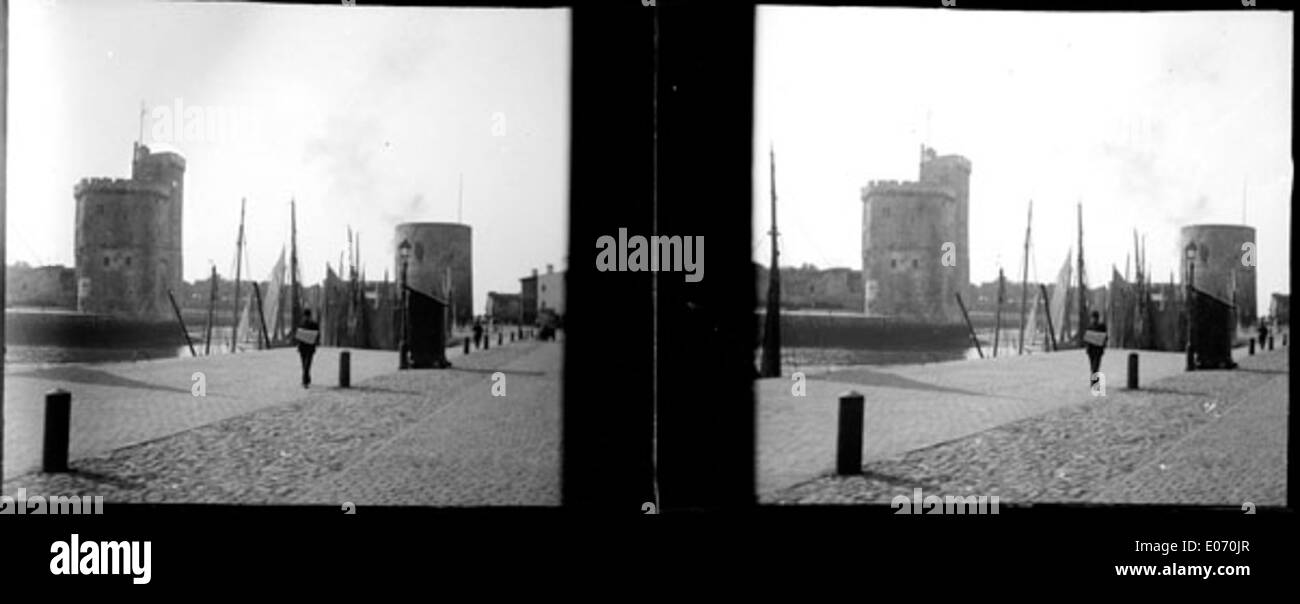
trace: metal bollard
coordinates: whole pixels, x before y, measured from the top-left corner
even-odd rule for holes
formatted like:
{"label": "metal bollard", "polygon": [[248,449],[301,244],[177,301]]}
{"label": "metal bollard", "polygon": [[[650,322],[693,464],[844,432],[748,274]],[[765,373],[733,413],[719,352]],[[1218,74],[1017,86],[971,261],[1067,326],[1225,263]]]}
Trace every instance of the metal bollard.
{"label": "metal bollard", "polygon": [[42,469],[46,473],[68,472],[68,454],[70,423],[70,413],[71,393],[60,389],[47,392],[46,398]]}
{"label": "metal bollard", "polygon": [[350,388],[350,351],[345,350],[340,353],[339,362],[339,388]]}
{"label": "metal bollard", "polygon": [[504,344],[504,332],[498,332],[498,345],[501,346]]}
{"label": "metal bollard", "polygon": [[1188,344],[1186,352],[1186,371],[1195,371],[1195,356],[1193,347],[1189,344]]}
{"label": "metal bollard", "polygon": [[1128,362],[1127,389],[1135,390],[1139,388],[1139,362],[1137,353],[1129,353]]}
{"label": "metal bollard", "polygon": [[463,351],[466,356],[470,353],[470,337],[465,337],[463,341]]}
{"label": "metal bollard", "polygon": [[[510,341],[513,343],[515,340],[515,332],[511,331],[513,332],[510,332]],[[1285,344],[1285,339],[1284,342]]]}
{"label": "metal bollard", "polygon": [[485,333],[483,339],[483,350],[490,350],[490,334]]}
{"label": "metal bollard", "polygon": [[1269,334],[1268,339],[1268,347],[1269,351],[1275,350],[1274,349],[1274,336]]}
{"label": "metal bollard", "polygon": [[1255,338],[1249,339],[1248,353],[1253,356],[1255,353]]}
{"label": "metal bollard", "polygon": [[840,396],[839,404],[839,418],[837,448],[837,475],[853,475],[862,473],[862,455],[864,408],[864,396],[856,391],[850,391]]}

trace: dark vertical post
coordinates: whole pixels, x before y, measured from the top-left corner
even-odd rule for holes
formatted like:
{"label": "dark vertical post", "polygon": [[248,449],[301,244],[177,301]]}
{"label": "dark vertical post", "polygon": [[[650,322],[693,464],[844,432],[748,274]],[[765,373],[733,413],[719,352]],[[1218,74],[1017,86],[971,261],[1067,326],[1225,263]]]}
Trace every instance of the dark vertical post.
{"label": "dark vertical post", "polygon": [[339,363],[339,388],[350,388],[350,351],[344,350],[340,352]]}
{"label": "dark vertical post", "polygon": [[1028,290],[1027,280],[1029,257],[1030,240],[1032,220],[1032,200],[1030,200],[1029,205],[1025,244],[1025,252],[1023,265],[1022,282],[1022,298],[1021,303],[1018,354],[1023,354],[1024,350],[1024,337],[1026,326],[1026,313]]}
{"label": "dark vertical post", "polygon": [[255,295],[255,299],[257,306],[260,329],[263,345],[268,350],[271,346],[267,331],[263,309],[263,300],[260,291],[259,283],[254,280],[251,284]]}
{"label": "dark vertical post", "polygon": [[1194,317],[1195,294],[1194,285],[1194,264],[1195,246],[1193,242],[1186,250],[1186,258],[1188,271],[1186,287],[1187,294],[1186,299],[1187,335],[1186,366],[1186,371],[1193,371],[1195,367],[1195,352],[1193,343],[1194,335],[1193,323]]}
{"label": "dark vertical post", "polygon": [[210,347],[214,315],[215,304],[217,299],[218,289],[218,278],[215,266],[211,266],[211,281],[209,305],[206,329],[205,332],[205,356],[210,354]]}
{"label": "dark vertical post", "polygon": [[183,334],[192,356],[197,356],[197,354],[192,343],[191,339],[185,326],[181,312],[174,298],[173,292],[169,289],[167,293],[172,307],[174,311]]}
{"label": "dark vertical post", "polygon": [[498,345],[501,346],[504,344],[504,333],[502,332],[498,332]]}
{"label": "dark vertical post", "polygon": [[235,286],[233,300],[233,320],[231,332],[230,349],[232,353],[237,352],[238,348],[238,326],[240,318],[239,311],[240,297],[239,293],[243,255],[245,206],[246,199],[241,198],[241,215],[237,241],[235,276]]}
{"label": "dark vertical post", "polygon": [[467,356],[470,352],[470,342],[471,338],[467,335],[463,340],[463,351]]}
{"label": "dark vertical post", "polygon": [[1249,338],[1248,343],[1249,355],[1255,355],[1255,338]]}
{"label": "dark vertical post", "polygon": [[48,473],[69,471],[67,466],[69,441],[71,393],[57,388],[47,393],[46,400],[43,449],[42,470]]}
{"label": "dark vertical post", "polygon": [[995,313],[995,327],[993,351],[992,357],[997,358],[1000,341],[1001,319],[1001,312],[1004,301],[1005,293],[1004,289],[1005,285],[1005,281],[1003,269],[999,267],[998,291],[997,293]]}
{"label": "dark vertical post", "polygon": [[1274,349],[1274,336],[1270,334],[1268,337],[1268,347],[1269,351],[1275,350]]}
{"label": "dark vertical post", "polygon": [[1130,353],[1128,359],[1127,389],[1139,389],[1139,361],[1137,353]]}
{"label": "dark vertical post", "polygon": [[408,265],[408,252],[409,244],[405,239],[399,249],[399,254],[401,261],[400,285],[401,289],[401,341],[399,347],[399,369],[409,369],[409,349],[410,345],[409,330],[410,317],[409,306],[409,297],[407,277]]}
{"label": "dark vertical post", "polygon": [[839,410],[837,452],[837,475],[852,475],[861,473],[864,414],[864,396],[856,391],[849,391],[841,396],[839,400]]}
{"label": "dark vertical post", "polygon": [[1053,351],[1057,350],[1055,329],[1052,321],[1050,301],[1045,284],[1039,284],[1048,327],[1048,333],[1050,345],[1049,349]]}
{"label": "dark vertical post", "polygon": [[765,316],[765,322],[761,373],[762,377],[781,377],[780,300],[780,285],[778,239],[776,207],[777,199],[775,191],[775,168],[774,145],[770,145],[771,178],[770,185],[771,207],[771,258]]}
{"label": "dark vertical post", "polygon": [[955,297],[969,330],[971,339],[976,348],[980,358],[984,359],[979,341],[959,292],[955,292]]}

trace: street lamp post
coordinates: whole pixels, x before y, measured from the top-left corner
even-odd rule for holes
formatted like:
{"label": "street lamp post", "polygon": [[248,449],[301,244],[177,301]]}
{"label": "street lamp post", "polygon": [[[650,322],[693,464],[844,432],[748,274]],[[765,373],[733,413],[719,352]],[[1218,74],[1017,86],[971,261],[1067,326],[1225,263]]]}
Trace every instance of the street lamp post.
{"label": "street lamp post", "polygon": [[398,247],[398,255],[401,262],[400,269],[401,299],[401,325],[399,349],[399,369],[409,369],[409,299],[407,279],[407,272],[411,247],[409,241],[404,239]]}
{"label": "street lamp post", "polygon": [[1195,368],[1195,354],[1192,341],[1193,335],[1193,306],[1195,302],[1194,281],[1195,258],[1197,250],[1195,243],[1191,241],[1185,249],[1185,258],[1187,263],[1186,298],[1187,345],[1186,352],[1186,370],[1192,372]]}

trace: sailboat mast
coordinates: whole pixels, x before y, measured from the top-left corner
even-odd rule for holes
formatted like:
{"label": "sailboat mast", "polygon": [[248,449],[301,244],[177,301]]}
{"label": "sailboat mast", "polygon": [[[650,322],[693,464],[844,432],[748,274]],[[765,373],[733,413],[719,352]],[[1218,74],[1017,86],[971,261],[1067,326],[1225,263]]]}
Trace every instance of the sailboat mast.
{"label": "sailboat mast", "polygon": [[1022,298],[1019,335],[1018,354],[1023,354],[1024,351],[1025,317],[1028,296],[1027,281],[1031,227],[1032,221],[1032,200],[1030,200],[1029,205],[1024,252],[1022,279]]}
{"label": "sailboat mast", "polygon": [[1079,345],[1082,346],[1084,332],[1089,324],[1088,317],[1088,294],[1084,271],[1084,259],[1082,217],[1082,205],[1080,200],[1077,207],[1078,219],[1078,302],[1079,315],[1078,330]]}
{"label": "sailboat mast", "polygon": [[291,197],[291,233],[290,274],[291,312],[289,332],[291,342],[296,338],[296,328],[302,314],[297,248],[296,243],[296,201]]}
{"label": "sailboat mast", "polygon": [[993,357],[996,358],[1000,342],[1001,320],[1001,312],[1005,297],[1005,279],[1002,267],[999,267],[998,288],[996,300],[995,317],[995,327],[993,353]]}
{"label": "sailboat mast", "polygon": [[777,238],[778,236],[776,210],[775,175],[775,164],[774,147],[770,147],[771,177],[770,189],[771,203],[771,261],[769,273],[769,282],[765,321],[762,376],[767,377],[779,377],[781,373],[780,350],[780,320],[779,313],[780,287]]}
{"label": "sailboat mast", "polygon": [[214,315],[215,304],[218,292],[218,277],[215,264],[211,267],[210,284],[210,297],[209,301],[207,323],[205,331],[205,357],[210,353],[210,348]]}
{"label": "sailboat mast", "polygon": [[237,240],[236,262],[235,273],[235,286],[233,304],[233,321],[231,335],[231,352],[237,352],[237,336],[239,317],[239,297],[244,240],[245,206],[246,202],[246,198],[241,198],[241,206],[240,223]]}

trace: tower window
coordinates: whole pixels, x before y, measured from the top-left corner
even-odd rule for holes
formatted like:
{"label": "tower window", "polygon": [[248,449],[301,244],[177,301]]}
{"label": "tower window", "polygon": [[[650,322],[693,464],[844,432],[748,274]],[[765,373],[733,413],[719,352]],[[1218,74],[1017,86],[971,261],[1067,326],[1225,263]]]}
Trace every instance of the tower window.
{"label": "tower window", "polygon": [[109,266],[109,259],[106,255],[103,259],[103,266],[105,266],[105,267]]}
{"label": "tower window", "polygon": [[912,264],[913,268],[917,268],[918,266],[918,261],[917,259],[913,259]]}

